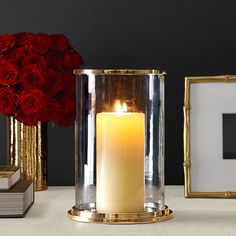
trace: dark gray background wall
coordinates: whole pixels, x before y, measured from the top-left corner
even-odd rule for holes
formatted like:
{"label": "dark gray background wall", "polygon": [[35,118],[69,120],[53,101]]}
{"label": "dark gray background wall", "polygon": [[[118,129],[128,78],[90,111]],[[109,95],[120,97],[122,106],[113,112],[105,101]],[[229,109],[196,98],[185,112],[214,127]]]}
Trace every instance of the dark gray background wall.
{"label": "dark gray background wall", "polygon": [[[0,0],[0,33],[13,33],[23,31],[53,33],[63,33],[67,35],[76,49],[83,55],[86,62],[86,68],[159,68],[167,70],[166,89],[166,184],[183,184],[182,164],[183,160],[183,144],[182,140],[183,118],[182,111],[184,84],[184,76],[191,75],[205,75],[236,74],[236,0],[230,0],[41,0],[37,1],[27,0]],[[48,157],[49,163],[49,185],[73,185],[73,127],[65,129],[49,126],[48,132],[49,138],[49,153]],[[0,164],[6,163],[6,131],[5,118],[0,116]]]}

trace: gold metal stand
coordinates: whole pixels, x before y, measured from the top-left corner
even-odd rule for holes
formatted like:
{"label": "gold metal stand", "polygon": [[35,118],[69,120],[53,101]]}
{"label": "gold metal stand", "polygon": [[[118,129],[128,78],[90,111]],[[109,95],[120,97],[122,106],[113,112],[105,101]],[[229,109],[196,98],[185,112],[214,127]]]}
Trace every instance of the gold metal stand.
{"label": "gold metal stand", "polygon": [[37,191],[44,190],[48,188],[47,179],[47,124],[39,122],[36,126],[29,126],[22,123],[18,121],[12,117],[9,117],[8,122],[8,162],[10,165],[19,166],[21,169],[22,178],[25,179],[34,181],[34,189]]}
{"label": "gold metal stand", "polygon": [[[145,206],[145,211],[143,212],[131,213],[98,213],[95,208],[95,203],[90,203],[92,204],[82,205],[80,209],[74,206],[71,210],[68,211],[68,215],[71,220],[82,222],[91,223],[115,224],[132,224],[149,223],[153,223],[163,221],[165,221],[173,218],[173,211],[168,208],[168,206],[165,206],[161,209],[157,209],[154,205],[153,203],[146,203]],[[86,210],[83,209],[88,209]]]}

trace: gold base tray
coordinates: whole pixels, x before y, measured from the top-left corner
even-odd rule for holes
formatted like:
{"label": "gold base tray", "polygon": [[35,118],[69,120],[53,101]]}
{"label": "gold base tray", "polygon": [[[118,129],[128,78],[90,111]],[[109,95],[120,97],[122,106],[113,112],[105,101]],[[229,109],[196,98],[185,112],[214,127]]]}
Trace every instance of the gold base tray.
{"label": "gold base tray", "polygon": [[136,213],[100,213],[96,212],[95,208],[88,210],[79,209],[74,206],[71,210],[68,211],[68,217],[72,220],[81,222],[92,223],[113,224],[131,224],[152,223],[159,222],[168,220],[173,218],[173,211],[168,208],[169,207],[165,205],[163,209],[153,209],[149,207],[145,207],[146,212]]}

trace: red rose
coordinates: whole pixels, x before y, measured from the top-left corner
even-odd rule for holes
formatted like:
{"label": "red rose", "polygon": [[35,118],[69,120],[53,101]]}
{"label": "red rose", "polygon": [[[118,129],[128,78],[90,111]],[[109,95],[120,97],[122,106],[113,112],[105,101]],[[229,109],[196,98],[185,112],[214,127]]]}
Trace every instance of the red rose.
{"label": "red rose", "polygon": [[74,123],[75,119],[75,109],[76,111],[75,103],[75,99],[67,97],[65,97],[61,99],[57,102],[60,104],[60,108],[59,112],[60,112],[55,118],[54,122],[59,125],[65,127],[70,125]]}
{"label": "red rose", "polygon": [[23,32],[12,35],[6,34],[0,36],[0,113],[8,115],[12,115],[18,120],[28,125],[36,125],[39,121],[43,122],[52,121],[62,126],[68,126],[74,122],[75,118],[75,103],[76,79],[72,72],[73,69],[78,68],[84,63],[83,59],[70,45],[69,40],[65,35],[61,34],[50,35],[44,34],[36,34]]}
{"label": "red rose", "polygon": [[75,113],[68,113],[58,119],[56,120],[56,124],[63,127],[67,127],[73,124],[74,124],[75,118]]}
{"label": "red rose", "polygon": [[40,88],[44,85],[45,81],[45,75],[43,71],[38,67],[32,64],[28,65],[27,65],[24,67],[20,76],[20,81],[23,86],[24,87],[28,89],[34,87]]}
{"label": "red rose", "polygon": [[49,36],[46,34],[40,33],[36,35],[35,34],[32,38],[31,36],[30,43],[30,51],[38,54],[44,54],[48,51],[49,45]]}
{"label": "red rose", "polygon": [[14,46],[15,42],[15,37],[9,34],[4,34],[0,36],[0,51],[2,52],[6,51],[10,49]]}
{"label": "red rose", "polygon": [[54,121],[59,115],[59,117],[61,116],[60,112],[61,107],[59,103],[58,103],[56,99],[48,99],[47,104],[45,108],[45,112],[42,114],[41,115],[41,121]]}
{"label": "red rose", "polygon": [[20,61],[21,61],[21,60],[25,55],[25,51],[24,47],[17,47],[15,48],[14,48],[5,55],[5,57],[8,61],[12,63],[16,63]]}
{"label": "red rose", "polygon": [[61,70],[62,68],[62,55],[58,54],[57,54],[52,53],[48,55],[47,60],[47,67],[54,70]]}
{"label": "red rose", "polygon": [[17,93],[16,90],[10,87],[3,87],[1,88],[0,89],[0,113],[4,114],[5,115],[13,115],[15,113],[17,97]]}
{"label": "red rose", "polygon": [[18,83],[18,76],[19,72],[16,66],[10,63],[6,60],[1,60],[0,63],[0,84],[3,85],[7,86],[14,85]]}
{"label": "red rose", "polygon": [[33,89],[28,92],[23,92],[23,93],[19,95],[18,103],[19,111],[24,114],[29,115],[37,114],[38,119],[44,112],[47,104],[48,96],[44,92],[39,89]]}
{"label": "red rose", "polygon": [[61,52],[65,51],[65,50],[70,48],[70,45],[69,40],[65,35],[61,34],[54,34],[56,35],[51,35],[49,40],[50,44],[50,48],[55,52]]}
{"label": "red rose", "polygon": [[43,70],[46,70],[47,66],[47,63],[44,57],[36,54],[31,53],[33,54],[28,54],[23,60],[21,63],[22,66],[27,66],[25,65],[33,64]]}
{"label": "red rose", "polygon": [[28,115],[22,112],[18,112],[15,116],[15,117],[18,121],[23,123],[27,125],[37,125],[38,121],[39,121],[37,115],[37,114]]}
{"label": "red rose", "polygon": [[14,34],[14,36],[16,39],[16,44],[19,46],[25,46],[29,44],[30,44],[32,36],[33,38],[35,34],[26,32],[20,32],[22,33],[18,33]]}
{"label": "red rose", "polygon": [[84,64],[84,60],[83,59],[79,53],[75,51],[68,51],[64,53],[63,58],[63,62],[62,62],[64,67],[66,67],[68,69],[73,69],[80,68],[80,65]]}
{"label": "red rose", "polygon": [[62,85],[62,80],[61,73],[56,71],[50,70],[47,73],[46,77],[46,81],[44,85],[44,91],[48,93],[49,95],[53,96],[60,92],[62,89],[63,83]]}
{"label": "red rose", "polygon": [[62,74],[61,72],[63,85],[63,90],[64,94],[70,94],[70,96],[75,96],[76,90],[76,79],[75,75],[71,72],[63,72]]}

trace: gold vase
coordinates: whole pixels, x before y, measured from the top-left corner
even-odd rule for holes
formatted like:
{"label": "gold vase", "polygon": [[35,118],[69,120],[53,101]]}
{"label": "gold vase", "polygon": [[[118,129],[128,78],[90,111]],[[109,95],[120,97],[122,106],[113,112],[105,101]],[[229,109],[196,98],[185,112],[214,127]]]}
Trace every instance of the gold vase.
{"label": "gold vase", "polygon": [[38,191],[47,189],[48,184],[47,183],[47,124],[45,123],[38,122],[38,124],[34,126],[28,126],[12,117],[8,117],[8,162],[12,165],[21,167],[22,178],[25,179],[34,181],[34,190]]}

